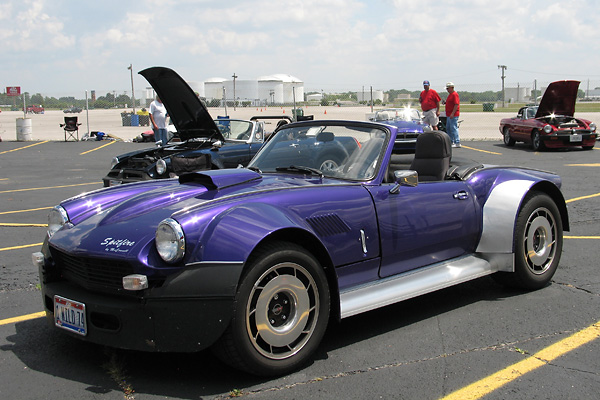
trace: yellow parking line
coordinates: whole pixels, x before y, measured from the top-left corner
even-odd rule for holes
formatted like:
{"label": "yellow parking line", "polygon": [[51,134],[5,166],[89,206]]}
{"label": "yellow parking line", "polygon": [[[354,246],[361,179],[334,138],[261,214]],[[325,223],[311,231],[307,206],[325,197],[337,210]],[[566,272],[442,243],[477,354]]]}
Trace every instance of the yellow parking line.
{"label": "yellow parking line", "polygon": [[43,312],[39,312],[20,316],[11,318],[4,319],[0,320],[0,326],[24,321],[38,318],[43,317],[47,314],[44,310]]}
{"label": "yellow parking line", "polygon": [[564,239],[600,239],[600,236],[563,236]]}
{"label": "yellow parking line", "polygon": [[500,153],[484,150],[475,148],[468,146],[463,145],[460,147],[465,148],[470,150],[482,152],[495,155],[502,155],[502,153]]}
{"label": "yellow parking line", "polygon": [[24,210],[20,210],[10,211],[0,212],[0,215],[10,214],[26,212],[37,211],[41,210],[50,209],[54,207],[42,207],[40,208],[28,209]]}
{"label": "yellow parking line", "polygon": [[595,193],[597,194],[588,195],[575,198],[567,200],[566,199],[566,203],[568,203],[581,200],[592,198],[600,196],[600,193]]}
{"label": "yellow parking line", "polygon": [[88,183],[82,183],[78,184],[66,185],[47,187],[32,188],[22,189],[14,189],[12,190],[0,191],[0,195],[2,193],[9,193],[18,192],[29,191],[42,190],[60,188],[71,187],[87,185],[95,185],[100,183],[102,182],[92,182]]}
{"label": "yellow parking line", "polygon": [[38,247],[43,245],[43,243],[36,243],[34,244],[30,244],[26,245],[16,246],[4,248],[0,248],[0,252],[3,251],[14,250],[32,247]]}
{"label": "yellow parking line", "polygon": [[1,152],[0,153],[1,154],[9,153],[12,152],[24,149],[42,144],[49,142],[50,141],[43,141],[41,142],[40,142],[26,146],[14,149]]}
{"label": "yellow parking line", "polygon": [[588,164],[566,164],[566,166],[575,166],[592,167],[600,167],[600,163],[590,163]]}
{"label": "yellow parking line", "polygon": [[0,226],[9,227],[46,227],[49,225],[47,224],[41,224],[21,223],[0,223]]}
{"label": "yellow parking line", "polygon": [[470,400],[479,399],[489,394],[495,390],[509,383],[538,368],[546,365],[557,358],[563,356],[569,352],[597,339],[600,337],[600,321],[556,343],[545,348],[524,360],[503,369],[483,379],[454,392],[440,400]]}
{"label": "yellow parking line", "polygon": [[94,149],[93,149],[80,153],[80,155],[84,155],[94,151],[98,150],[111,144],[115,143],[115,141],[111,141],[107,143]]}

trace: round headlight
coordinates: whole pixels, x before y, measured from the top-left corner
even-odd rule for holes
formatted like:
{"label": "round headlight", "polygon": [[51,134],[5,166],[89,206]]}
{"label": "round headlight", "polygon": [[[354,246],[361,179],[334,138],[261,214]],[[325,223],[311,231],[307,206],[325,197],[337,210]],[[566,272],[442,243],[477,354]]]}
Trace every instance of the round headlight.
{"label": "round headlight", "polygon": [[63,207],[59,206],[55,206],[49,214],[48,219],[48,230],[47,228],[48,237],[52,237],[52,235],[56,232],[64,225],[68,222],[68,216],[66,212]]}
{"label": "round headlight", "polygon": [[589,125],[589,129],[593,132],[597,131],[596,130],[596,124],[594,123],[590,123]]}
{"label": "round headlight", "polygon": [[164,159],[159,159],[157,162],[156,167],[157,173],[160,175],[164,174],[166,172],[167,168],[166,161],[165,163]]}
{"label": "round headlight", "polygon": [[545,133],[549,133],[548,134],[552,132],[553,130],[552,126],[550,125],[545,125],[543,129]]}
{"label": "round headlight", "polygon": [[183,230],[178,222],[170,218],[161,221],[156,231],[156,248],[161,258],[168,263],[174,263],[180,261],[183,257],[185,253],[185,239]]}
{"label": "round headlight", "polygon": [[113,169],[120,161],[118,157],[113,157],[111,161],[110,168],[111,169]]}

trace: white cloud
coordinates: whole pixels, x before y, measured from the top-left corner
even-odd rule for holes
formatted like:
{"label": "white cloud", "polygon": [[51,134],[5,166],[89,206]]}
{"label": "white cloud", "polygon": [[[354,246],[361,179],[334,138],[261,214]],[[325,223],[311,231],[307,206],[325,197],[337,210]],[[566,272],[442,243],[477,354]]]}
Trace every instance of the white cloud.
{"label": "white cloud", "polygon": [[[208,0],[148,0],[130,3],[113,0],[74,3],[69,0],[5,0],[0,6],[0,51],[9,62],[0,67],[3,77],[13,82],[27,80],[27,87],[40,87],[36,91],[66,90],[70,87],[127,88],[128,77],[122,70],[132,62],[138,70],[151,65],[172,66],[188,79],[198,81],[216,76],[229,76],[234,72],[249,79],[274,73],[288,73],[304,80],[307,87],[350,89],[372,84],[381,90],[419,84],[425,77],[438,81],[499,82],[498,64],[508,65],[507,78],[517,80],[539,78],[573,78],[573,74],[595,76],[600,58],[596,38],[600,32],[600,10],[593,0],[577,0],[567,3],[537,0],[526,2],[515,0],[492,2],[485,0],[418,1],[404,0],[236,0],[227,2]],[[41,68],[46,71],[43,77],[34,72]],[[71,61],[70,65],[63,55],[68,53]]]}

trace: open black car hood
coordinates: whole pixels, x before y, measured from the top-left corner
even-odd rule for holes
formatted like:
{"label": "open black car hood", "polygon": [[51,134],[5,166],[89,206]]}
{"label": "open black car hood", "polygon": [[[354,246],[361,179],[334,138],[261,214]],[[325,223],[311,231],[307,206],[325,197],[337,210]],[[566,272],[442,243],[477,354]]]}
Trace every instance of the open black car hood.
{"label": "open black car hood", "polygon": [[536,114],[535,118],[546,117],[552,114],[566,116],[573,116],[574,114],[577,95],[580,81],[565,80],[551,83],[546,90],[542,98]]}
{"label": "open black car hood", "polygon": [[139,72],[152,86],[163,103],[182,141],[194,138],[202,137],[225,141],[225,140],[206,108],[199,98],[186,82],[174,71],[168,68],[162,67],[152,67]]}

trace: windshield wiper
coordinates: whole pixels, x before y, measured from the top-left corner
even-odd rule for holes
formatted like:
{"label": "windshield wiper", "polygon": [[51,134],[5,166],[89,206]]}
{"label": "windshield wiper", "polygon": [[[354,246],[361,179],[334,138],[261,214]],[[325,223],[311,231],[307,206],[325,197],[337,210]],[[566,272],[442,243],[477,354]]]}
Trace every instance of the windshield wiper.
{"label": "windshield wiper", "polygon": [[246,168],[252,171],[256,172],[260,174],[262,174],[262,171],[258,168],[253,166],[250,166]]}
{"label": "windshield wiper", "polygon": [[303,166],[299,166],[291,165],[288,167],[276,167],[276,171],[296,172],[303,173],[309,173],[311,174],[320,176],[321,178],[324,176],[321,170],[314,168]]}

